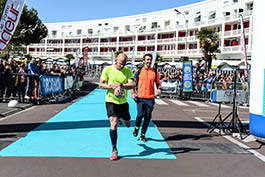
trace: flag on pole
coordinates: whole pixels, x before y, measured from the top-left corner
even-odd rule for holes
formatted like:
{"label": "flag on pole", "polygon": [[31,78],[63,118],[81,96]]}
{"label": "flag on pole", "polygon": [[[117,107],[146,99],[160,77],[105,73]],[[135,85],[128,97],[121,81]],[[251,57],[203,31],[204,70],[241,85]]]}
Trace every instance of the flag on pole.
{"label": "flag on pole", "polygon": [[134,70],[135,67],[135,48],[133,48],[132,53],[132,64]]}
{"label": "flag on pole", "polygon": [[152,61],[151,66],[153,69],[156,59],[157,55],[156,51],[153,51],[152,56]]}
{"label": "flag on pole", "polygon": [[114,51],[112,49],[111,54],[111,65],[115,64],[115,62]]}
{"label": "flag on pole", "polygon": [[77,49],[75,55],[76,53],[75,62],[75,67],[77,68],[79,65],[79,59],[80,49],[79,48]]}
{"label": "flag on pole", "polygon": [[243,60],[245,65],[244,72],[245,78],[247,75],[247,68],[248,70],[247,65],[247,56],[245,42],[245,37],[244,28],[243,17],[244,16],[240,15],[241,19],[240,17],[241,23],[241,37],[240,42],[241,46],[242,56],[243,57],[242,60]]}
{"label": "flag on pole", "polygon": [[12,37],[13,34],[19,21],[20,17],[22,13],[25,1],[26,0],[7,0],[2,15],[0,23],[0,28],[1,26],[0,33],[0,53],[5,49],[9,42]]}

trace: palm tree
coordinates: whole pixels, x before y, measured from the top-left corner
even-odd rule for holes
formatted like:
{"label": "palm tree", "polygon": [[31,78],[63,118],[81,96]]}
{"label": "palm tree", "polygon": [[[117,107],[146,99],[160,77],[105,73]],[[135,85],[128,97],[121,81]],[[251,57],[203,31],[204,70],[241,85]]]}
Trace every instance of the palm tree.
{"label": "palm tree", "polygon": [[65,57],[67,62],[70,64],[70,60],[73,59],[74,59],[74,55],[72,54],[67,54]]}
{"label": "palm tree", "polygon": [[196,35],[199,40],[200,48],[202,52],[205,59],[206,66],[205,68],[207,73],[210,70],[213,57],[214,58],[216,58],[216,53],[220,53],[219,46],[219,37],[217,33],[211,28],[202,28],[198,33],[197,35]]}

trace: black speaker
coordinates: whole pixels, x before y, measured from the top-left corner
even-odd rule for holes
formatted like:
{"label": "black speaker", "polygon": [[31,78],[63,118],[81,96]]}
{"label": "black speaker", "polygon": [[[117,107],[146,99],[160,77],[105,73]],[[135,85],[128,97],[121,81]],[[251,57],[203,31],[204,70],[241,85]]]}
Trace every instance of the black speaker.
{"label": "black speaker", "polygon": [[183,56],[181,56],[180,61],[188,61],[189,59],[189,57]]}

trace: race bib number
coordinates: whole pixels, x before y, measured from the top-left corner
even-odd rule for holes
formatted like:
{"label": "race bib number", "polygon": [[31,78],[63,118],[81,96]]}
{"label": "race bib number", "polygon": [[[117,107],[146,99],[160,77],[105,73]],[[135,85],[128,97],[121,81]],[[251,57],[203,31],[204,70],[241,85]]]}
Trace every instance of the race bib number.
{"label": "race bib number", "polygon": [[114,95],[118,98],[124,98],[125,96],[125,89],[121,88],[120,89],[120,90],[117,95]]}

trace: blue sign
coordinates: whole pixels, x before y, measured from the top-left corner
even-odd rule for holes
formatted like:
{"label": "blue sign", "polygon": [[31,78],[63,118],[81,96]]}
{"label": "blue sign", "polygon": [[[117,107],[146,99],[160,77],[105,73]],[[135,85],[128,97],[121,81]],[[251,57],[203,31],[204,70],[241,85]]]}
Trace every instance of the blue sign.
{"label": "blue sign", "polygon": [[192,61],[183,61],[183,92],[192,92],[193,89],[192,84]]}
{"label": "blue sign", "polygon": [[62,92],[62,81],[61,77],[57,76],[52,76],[54,77],[48,76],[44,76],[40,78],[41,84],[41,89],[42,95],[50,94],[54,93],[58,93]]}

